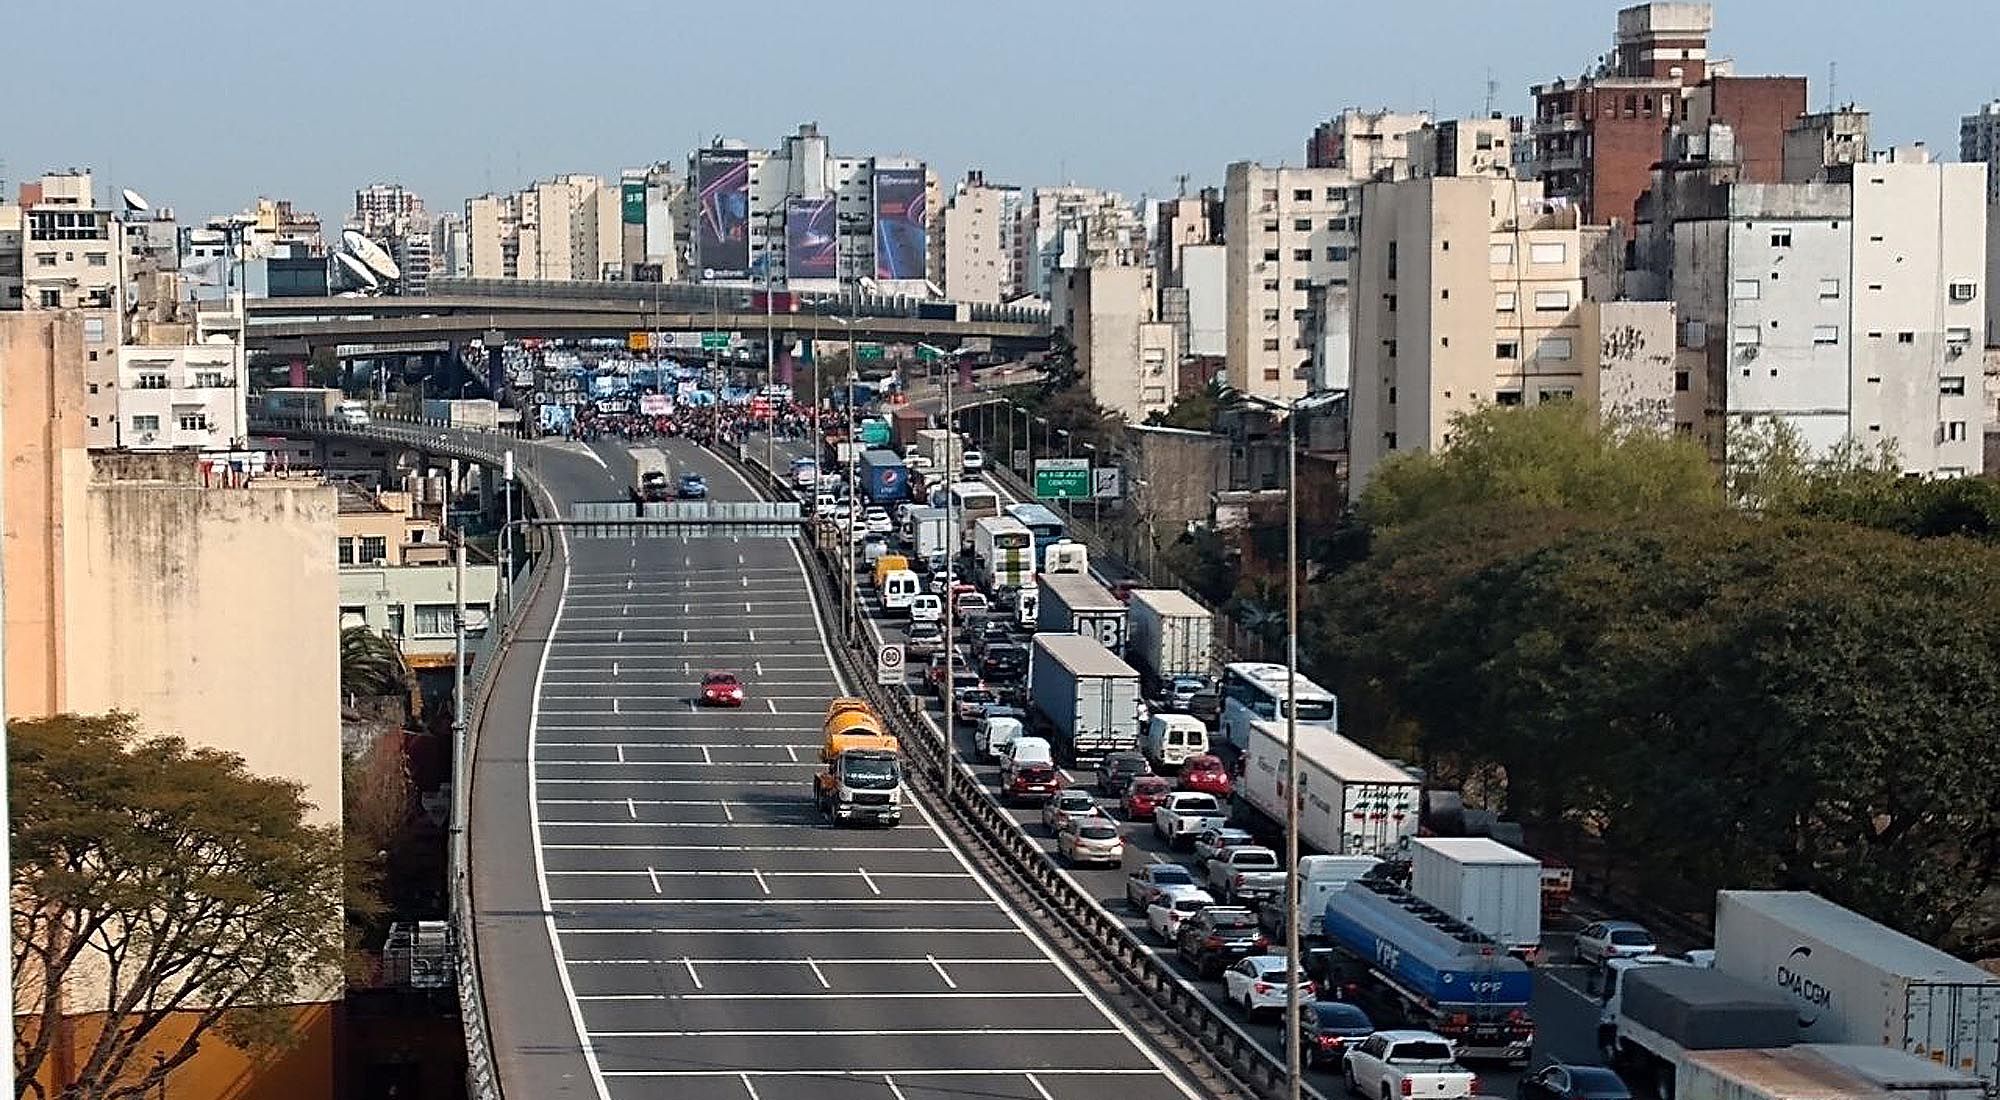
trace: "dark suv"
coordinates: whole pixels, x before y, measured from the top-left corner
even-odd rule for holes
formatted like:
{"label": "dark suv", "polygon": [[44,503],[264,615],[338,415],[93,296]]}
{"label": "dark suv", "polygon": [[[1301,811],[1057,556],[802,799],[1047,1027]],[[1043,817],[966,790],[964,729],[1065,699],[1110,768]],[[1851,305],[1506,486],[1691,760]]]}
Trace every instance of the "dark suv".
{"label": "dark suv", "polygon": [[1177,941],[1177,952],[1181,960],[1193,968],[1203,979],[1213,979],[1234,962],[1267,949],[1270,943],[1261,930],[1255,913],[1249,908],[1237,906],[1209,906],[1183,921]]}
{"label": "dark suv", "polygon": [[979,666],[981,678],[989,682],[1008,682],[1024,677],[1028,669],[1028,650],[1019,644],[988,644],[980,655]]}

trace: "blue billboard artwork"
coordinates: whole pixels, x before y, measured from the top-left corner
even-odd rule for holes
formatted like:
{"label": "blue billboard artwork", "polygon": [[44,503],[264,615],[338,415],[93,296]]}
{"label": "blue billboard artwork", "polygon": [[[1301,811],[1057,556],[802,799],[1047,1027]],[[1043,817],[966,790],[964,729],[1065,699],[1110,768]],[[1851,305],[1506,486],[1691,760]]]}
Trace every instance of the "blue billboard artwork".
{"label": "blue billboard artwork", "polygon": [[696,179],[698,210],[696,241],[697,260],[703,278],[745,278],[749,273],[749,155],[746,149],[700,149],[696,156]]}
{"label": "blue billboard artwork", "polygon": [[819,198],[792,196],[787,200],[785,213],[786,279],[833,279],[838,273],[838,224],[834,195]]}
{"label": "blue billboard artwork", "polygon": [[874,174],[875,228],[875,278],[887,280],[920,280],[926,278],[927,250],[925,187],[925,169],[918,166],[905,168],[876,167]]}

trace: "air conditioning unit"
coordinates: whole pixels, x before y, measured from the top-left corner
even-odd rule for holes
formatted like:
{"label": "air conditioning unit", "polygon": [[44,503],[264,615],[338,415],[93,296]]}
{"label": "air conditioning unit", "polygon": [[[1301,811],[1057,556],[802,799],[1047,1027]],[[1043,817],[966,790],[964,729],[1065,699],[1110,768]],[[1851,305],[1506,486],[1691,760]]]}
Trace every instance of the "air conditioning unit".
{"label": "air conditioning unit", "polygon": [[1758,357],[1759,351],[1759,345],[1742,345],[1739,350],[1744,362],[1753,361]]}
{"label": "air conditioning unit", "polygon": [[1954,343],[1946,345],[1946,357],[1949,359],[1956,359],[1962,357],[1966,350],[1964,344]]}
{"label": "air conditioning unit", "polygon": [[149,444],[155,442],[159,435],[155,432],[149,431],[140,433],[138,440],[141,444]]}

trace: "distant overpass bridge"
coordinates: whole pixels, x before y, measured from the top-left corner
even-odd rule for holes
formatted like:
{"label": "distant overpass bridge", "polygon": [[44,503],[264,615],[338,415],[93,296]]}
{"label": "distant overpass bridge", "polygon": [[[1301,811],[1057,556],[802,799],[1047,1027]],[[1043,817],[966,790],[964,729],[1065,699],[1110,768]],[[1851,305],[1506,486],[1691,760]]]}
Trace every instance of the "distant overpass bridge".
{"label": "distant overpass bridge", "polygon": [[433,294],[407,297],[322,297],[257,299],[248,303],[251,349],[279,354],[307,354],[316,346],[369,345],[390,349],[440,341],[459,345],[497,330],[508,338],[579,339],[622,338],[633,331],[728,331],[757,334],[769,326],[784,340],[816,333],[821,338],[896,342],[925,341],[949,348],[982,337],[1004,350],[1029,350],[1045,344],[1052,330],[1045,308],[927,302],[916,298],[864,295],[793,295],[793,308],[767,315],[744,289],[675,284],[433,280]]}

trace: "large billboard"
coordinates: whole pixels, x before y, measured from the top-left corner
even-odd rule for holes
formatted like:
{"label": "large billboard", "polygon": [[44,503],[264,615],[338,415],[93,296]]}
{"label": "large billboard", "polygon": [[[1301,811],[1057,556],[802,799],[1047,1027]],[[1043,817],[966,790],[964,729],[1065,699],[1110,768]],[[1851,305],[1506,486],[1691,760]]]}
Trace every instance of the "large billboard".
{"label": "large billboard", "polygon": [[835,198],[832,194],[820,198],[793,196],[788,198],[785,211],[786,279],[834,279],[838,273],[838,227]]}
{"label": "large billboard", "polygon": [[646,183],[642,180],[623,180],[621,184],[621,219],[624,224],[644,225],[646,220]]}
{"label": "large billboard", "polygon": [[696,185],[698,192],[697,259],[703,279],[741,279],[749,276],[749,152],[741,149],[701,149],[696,154]]}
{"label": "large billboard", "polygon": [[874,172],[875,244],[875,277],[884,280],[920,280],[926,277],[927,242],[925,220],[925,172],[922,166],[910,167],[877,167]]}

